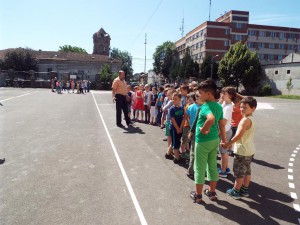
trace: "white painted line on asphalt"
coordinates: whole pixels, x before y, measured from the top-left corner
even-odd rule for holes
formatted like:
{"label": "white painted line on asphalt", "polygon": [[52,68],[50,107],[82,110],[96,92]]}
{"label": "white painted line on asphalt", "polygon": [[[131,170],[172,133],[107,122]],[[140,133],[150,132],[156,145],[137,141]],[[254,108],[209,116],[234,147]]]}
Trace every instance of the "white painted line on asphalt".
{"label": "white painted line on asphalt", "polygon": [[[295,148],[298,150],[300,149],[299,147],[298,147]],[[299,146],[300,146],[300,145],[299,144]]]}
{"label": "white painted line on asphalt", "polygon": [[289,173],[293,173],[293,169],[289,168],[288,171]]}
{"label": "white painted line on asphalt", "polygon": [[289,163],[289,166],[292,167],[293,167],[293,163]]}
{"label": "white painted line on asphalt", "polygon": [[290,161],[294,161],[294,158],[290,158]]}
{"label": "white painted line on asphalt", "polygon": [[289,183],[289,188],[294,189],[295,189],[295,184],[293,183]]}
{"label": "white painted line on asphalt", "polygon": [[293,180],[293,175],[288,175],[288,179],[291,180]]}
{"label": "white painted line on asphalt", "polygon": [[138,215],[141,223],[143,225],[147,225],[147,222],[142,211],[132,187],[127,175],[120,158],[113,142],[108,130],[105,122],[102,115],[95,98],[94,95],[93,91],[92,94],[96,106],[100,117],[105,129],[107,135],[114,153],[120,169],[122,174],[128,190],[130,194],[131,198],[133,202]]}
{"label": "white painted line on asphalt", "polygon": [[294,157],[297,155],[293,154],[290,156]]}
{"label": "white painted line on asphalt", "polygon": [[290,193],[292,198],[295,199],[297,199],[297,194],[294,192],[292,192]]}
{"label": "white painted line on asphalt", "polygon": [[31,94],[38,92],[40,91],[35,91],[33,92],[32,92],[21,95],[9,98],[1,100],[0,101],[1,102],[7,101],[13,99],[25,96]]}
{"label": "white painted line on asphalt", "polygon": [[298,153],[297,149],[296,151],[295,149],[294,153]]}

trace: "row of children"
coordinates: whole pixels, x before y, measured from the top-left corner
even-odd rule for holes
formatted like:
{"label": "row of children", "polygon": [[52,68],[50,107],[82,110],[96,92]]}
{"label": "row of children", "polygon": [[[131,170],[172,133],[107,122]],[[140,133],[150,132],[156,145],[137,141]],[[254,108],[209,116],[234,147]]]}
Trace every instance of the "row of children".
{"label": "row of children", "polygon": [[[231,145],[235,143],[233,150],[235,156],[233,166],[233,170],[236,180],[233,188],[227,190],[227,194],[237,199],[242,196],[247,197],[249,196],[248,188],[251,180],[251,171],[250,164],[255,152],[253,140],[255,127],[252,114],[256,108],[257,104],[256,100],[251,97],[244,97],[238,94],[233,87],[226,87],[222,89],[220,98],[218,102],[217,89],[216,84],[211,80],[206,80],[197,87],[194,86],[192,92],[188,93],[191,88],[184,86],[177,90],[171,87],[164,89],[160,89],[160,93],[157,95],[156,88],[152,88],[152,93],[149,94],[151,100],[151,105],[157,112],[159,108],[162,114],[161,119],[161,124],[165,124],[165,132],[168,142],[168,149],[165,155],[166,159],[173,159],[174,163],[179,163],[185,158],[189,158],[189,164],[187,175],[191,178],[195,180],[196,188],[190,195],[195,202],[202,203],[202,191],[206,176],[210,184],[209,188],[204,190],[204,194],[208,196],[210,200],[217,200],[217,195],[215,191],[219,177],[226,177],[230,170],[228,164],[228,154],[231,150]],[[139,85],[139,89],[135,93],[135,98],[147,96],[149,89],[145,87],[146,93],[139,94],[143,87]],[[218,151],[221,155],[221,167],[217,169],[217,155]],[[163,101],[160,107],[157,106],[158,101]],[[132,108],[135,110],[143,110],[139,108]],[[133,104],[137,105],[136,100]],[[161,94],[160,100],[158,95]]]}
{"label": "row of children", "polygon": [[54,79],[52,79],[51,82],[51,86],[52,92],[56,92],[58,94],[62,94],[62,91],[67,91],[69,94],[71,89],[74,94],[74,90],[78,91],[75,93],[79,94],[83,94],[90,91],[90,86],[91,82],[86,80],[80,81],[68,80],[66,81]]}

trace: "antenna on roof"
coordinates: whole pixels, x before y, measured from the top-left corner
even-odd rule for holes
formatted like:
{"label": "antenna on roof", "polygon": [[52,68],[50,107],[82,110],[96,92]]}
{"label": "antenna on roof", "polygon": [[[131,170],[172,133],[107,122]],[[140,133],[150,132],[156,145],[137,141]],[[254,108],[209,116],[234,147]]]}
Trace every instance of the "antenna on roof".
{"label": "antenna on roof", "polygon": [[183,15],[181,27],[180,26],[181,35],[183,38],[184,32],[184,15]]}
{"label": "antenna on roof", "polygon": [[211,0],[210,0],[209,9],[209,20],[210,22],[210,18],[211,8]]}

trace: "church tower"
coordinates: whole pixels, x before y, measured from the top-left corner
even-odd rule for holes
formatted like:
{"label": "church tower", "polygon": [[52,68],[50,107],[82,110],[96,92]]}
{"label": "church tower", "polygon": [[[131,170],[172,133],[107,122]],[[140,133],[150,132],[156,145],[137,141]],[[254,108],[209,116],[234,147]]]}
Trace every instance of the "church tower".
{"label": "church tower", "polygon": [[110,46],[110,39],[111,41],[109,34],[108,35],[102,27],[98,32],[94,33],[93,38],[94,47],[93,50],[93,54],[104,55],[109,56]]}

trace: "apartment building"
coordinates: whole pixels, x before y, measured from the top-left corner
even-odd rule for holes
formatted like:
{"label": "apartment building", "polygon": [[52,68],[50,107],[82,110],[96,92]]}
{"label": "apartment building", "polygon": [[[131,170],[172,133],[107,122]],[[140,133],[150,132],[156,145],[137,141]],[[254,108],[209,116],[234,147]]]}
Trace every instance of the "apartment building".
{"label": "apartment building", "polygon": [[206,56],[212,56],[216,61],[220,60],[234,43],[241,41],[247,45],[251,51],[255,51],[258,53],[261,64],[275,64],[279,62],[289,54],[300,51],[300,28],[294,28],[274,26],[249,24],[249,11],[241,11],[233,10],[221,16],[214,21],[206,21],[188,33],[182,38],[175,43],[181,59],[183,58],[187,49],[189,48],[192,58],[200,64],[201,64]]}

